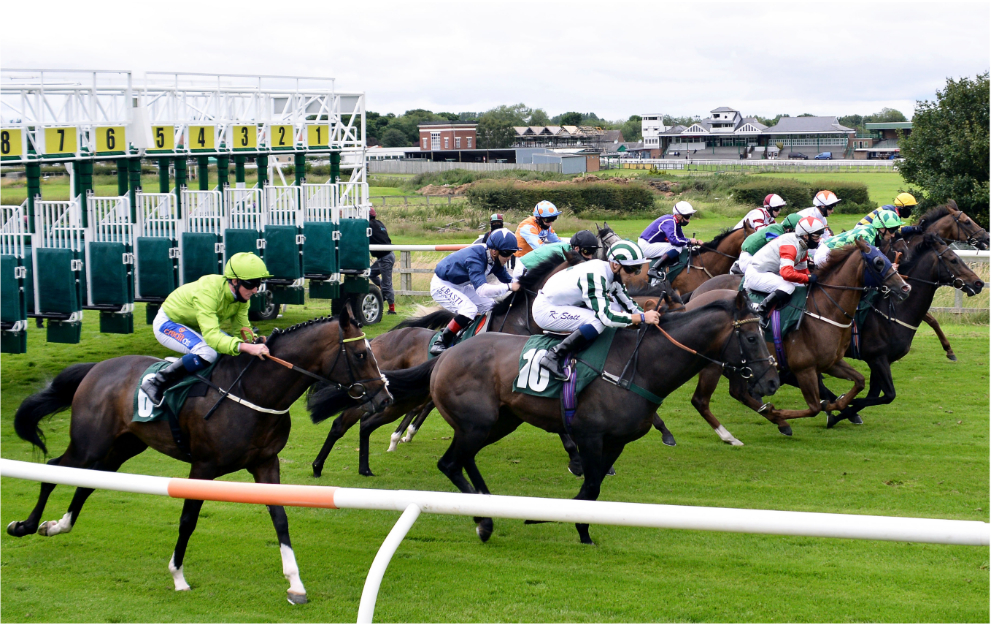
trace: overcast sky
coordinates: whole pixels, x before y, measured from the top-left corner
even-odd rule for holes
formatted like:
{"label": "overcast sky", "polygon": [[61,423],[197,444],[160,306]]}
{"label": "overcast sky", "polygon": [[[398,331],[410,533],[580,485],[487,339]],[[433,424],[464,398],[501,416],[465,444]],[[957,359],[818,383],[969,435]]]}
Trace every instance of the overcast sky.
{"label": "overcast sky", "polygon": [[644,113],[706,116],[715,106],[732,106],[747,115],[874,113],[887,105],[911,116],[917,99],[931,99],[948,77],[973,76],[989,69],[991,3],[826,2],[742,3],[600,1],[448,2],[354,0],[348,2],[291,0],[230,3],[178,0],[164,2],[60,1],[4,3],[6,26],[0,45],[3,68],[128,69],[140,78],[146,70],[276,74],[335,77],[338,90],[366,92],[368,110],[399,113],[414,108],[456,112],[485,110],[497,105],[523,102],[553,115],[573,109],[613,120]]}

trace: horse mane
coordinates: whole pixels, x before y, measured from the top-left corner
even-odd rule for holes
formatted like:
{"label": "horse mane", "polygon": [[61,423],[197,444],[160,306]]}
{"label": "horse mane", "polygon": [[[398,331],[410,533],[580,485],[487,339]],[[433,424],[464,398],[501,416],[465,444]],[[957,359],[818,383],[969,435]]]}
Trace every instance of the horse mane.
{"label": "horse mane", "polygon": [[[555,256],[543,261],[520,277],[519,282],[521,290],[535,291],[562,262]],[[519,298],[507,297],[496,304],[492,310],[493,318],[507,313],[515,301],[525,302],[527,298]],[[578,253],[571,250],[565,250],[564,255],[569,268],[584,262],[584,258]]]}
{"label": "horse mane", "polygon": [[333,321],[339,321],[339,315],[335,316],[327,316],[316,318],[301,322],[284,329],[274,328],[269,336],[266,340],[266,345],[271,346],[273,341],[283,335],[289,334],[307,328]]}
{"label": "horse mane", "polygon": [[846,260],[849,256],[855,252],[859,252],[859,247],[855,244],[850,244],[839,248],[830,250],[828,260],[825,264],[818,268],[818,274],[821,279],[831,274],[839,268]]}
{"label": "horse mane", "polygon": [[672,313],[670,312],[666,313],[660,317],[660,326],[667,331],[674,330],[685,324],[690,322],[704,311],[710,311],[714,308],[718,308],[732,315],[735,308],[735,299],[728,299],[724,300],[715,300],[699,308],[692,310]]}
{"label": "horse mane", "polygon": [[920,219],[917,224],[920,229],[924,230],[940,219],[950,214],[950,209],[959,210],[955,201],[953,200],[948,200],[947,204],[934,207],[925,213]]}
{"label": "horse mane", "polygon": [[703,247],[708,248],[717,249],[719,245],[725,238],[737,230],[731,228],[727,228],[717,235],[716,235],[712,241],[703,244]]}
{"label": "horse mane", "polygon": [[650,297],[661,296],[669,292],[669,289],[665,287],[663,282],[656,285],[651,285],[648,281],[648,283],[628,290],[628,293],[631,298],[636,297]]}
{"label": "horse mane", "polygon": [[935,249],[936,245],[945,245],[945,241],[935,233],[925,233],[920,236],[913,237],[913,240],[909,242],[911,253],[908,258],[901,260],[899,270],[906,272],[912,269],[925,252]]}

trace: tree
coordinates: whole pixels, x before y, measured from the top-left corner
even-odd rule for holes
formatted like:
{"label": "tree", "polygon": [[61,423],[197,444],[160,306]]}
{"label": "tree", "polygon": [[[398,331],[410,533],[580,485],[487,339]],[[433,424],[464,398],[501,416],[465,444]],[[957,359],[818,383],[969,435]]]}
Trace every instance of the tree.
{"label": "tree", "polygon": [[627,121],[623,123],[620,129],[625,140],[632,142],[642,140],[642,133],[641,116],[635,115],[631,115]]}
{"label": "tree", "polygon": [[577,126],[581,125],[582,121],[582,114],[577,112],[567,112],[560,116],[560,124],[570,126]]}
{"label": "tree", "polygon": [[989,73],[985,72],[972,79],[965,77],[958,80],[948,79],[945,89],[936,93],[936,101],[918,101],[913,118],[912,134],[900,141],[900,151],[905,160],[898,168],[905,182],[921,186],[926,194],[926,203],[942,203],[949,199],[955,200],[960,208],[987,229],[989,218],[989,98]]}
{"label": "tree", "polygon": [[677,125],[681,125],[687,127],[696,121],[691,116],[677,117],[667,115],[663,115],[663,124],[668,127],[672,127]]}
{"label": "tree", "polygon": [[516,136],[513,123],[503,117],[487,112],[480,117],[477,128],[478,147],[485,149],[511,148]]}
{"label": "tree", "polygon": [[550,124],[550,119],[546,112],[542,109],[538,108],[532,111],[527,121],[527,125],[532,126],[545,126]]}
{"label": "tree", "polygon": [[397,128],[389,128],[381,135],[381,143],[383,147],[406,147],[411,145],[405,133]]}
{"label": "tree", "polygon": [[904,122],[908,121],[904,114],[897,110],[886,107],[883,107],[881,111],[872,115],[865,116],[863,119],[864,123],[881,123]]}

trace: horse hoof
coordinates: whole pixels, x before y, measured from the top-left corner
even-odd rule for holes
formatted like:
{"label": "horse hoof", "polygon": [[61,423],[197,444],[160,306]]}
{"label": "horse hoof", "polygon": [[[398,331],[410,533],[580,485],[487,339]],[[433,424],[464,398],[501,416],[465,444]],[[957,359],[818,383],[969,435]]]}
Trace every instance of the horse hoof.
{"label": "horse hoof", "polygon": [[24,522],[13,521],[8,525],[6,529],[7,533],[11,536],[18,537],[22,537],[28,534],[34,532],[29,532],[25,530]]}
{"label": "horse hoof", "polygon": [[366,468],[364,469],[359,469],[359,474],[366,477],[374,477],[374,475],[371,471],[370,469]]}
{"label": "horse hoof", "polygon": [[609,470],[606,473],[607,476],[615,476],[616,474],[615,470],[613,466],[610,466]]}
{"label": "horse hoof", "polygon": [[573,462],[568,464],[568,471],[573,475],[577,477],[583,477],[583,469],[580,462]]}
{"label": "horse hoof", "polygon": [[957,358],[955,354],[951,351],[946,353],[946,357],[951,361],[956,362]]}
{"label": "horse hoof", "polygon": [[845,418],[839,415],[835,415],[832,413],[827,413],[827,421],[826,426],[828,430],[832,428],[841,421]]}
{"label": "horse hoof", "polygon": [[486,519],[479,522],[476,526],[476,533],[483,543],[488,541],[492,534],[493,530],[493,523],[491,519]]}
{"label": "horse hoof", "polygon": [[593,540],[589,537],[582,537],[580,540],[582,544],[587,545],[595,546],[595,544]]}
{"label": "horse hoof", "polygon": [[288,592],[287,597],[289,603],[294,605],[298,605],[307,604],[308,600],[306,594],[300,594]]}
{"label": "horse hoof", "polygon": [[855,425],[862,425],[863,421],[859,414],[854,414],[848,417],[848,418],[851,423]]}
{"label": "horse hoof", "polygon": [[322,465],[318,465],[314,463],[312,466],[313,476],[318,478],[321,477],[322,473]]}
{"label": "horse hoof", "polygon": [[46,521],[41,524],[38,528],[37,533],[43,536],[49,536],[48,531],[50,527],[57,523],[53,521]]}
{"label": "horse hoof", "polygon": [[673,447],[677,444],[675,439],[670,432],[662,433],[662,441],[665,445]]}
{"label": "horse hoof", "polygon": [[782,426],[777,426],[780,433],[789,437],[793,435],[791,426],[786,424]]}

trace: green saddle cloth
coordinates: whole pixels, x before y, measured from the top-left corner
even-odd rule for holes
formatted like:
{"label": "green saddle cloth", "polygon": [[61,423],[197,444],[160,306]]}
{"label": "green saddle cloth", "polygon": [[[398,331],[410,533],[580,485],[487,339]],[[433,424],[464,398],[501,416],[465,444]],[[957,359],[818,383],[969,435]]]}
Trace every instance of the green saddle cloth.
{"label": "green saddle cloth", "polygon": [[[198,385],[206,387],[196,376],[189,375],[165,392],[164,400],[161,406],[154,406],[146,395],[140,388],[140,384],[150,376],[154,376],[158,371],[171,364],[165,360],[153,364],[143,373],[135,390],[133,405],[133,422],[150,422],[167,418],[167,410],[177,417],[184,403]],[[198,372],[199,376],[209,380],[216,365],[215,361],[208,367]],[[201,392],[192,396],[201,396],[206,393]]]}
{"label": "green saddle cloth", "polygon": [[858,327],[862,327],[873,305],[879,294],[878,290],[872,289],[865,292],[860,301],[855,316],[855,322]]}
{"label": "green saddle cloth", "polygon": [[[683,271],[688,267],[690,260],[690,246],[686,245],[680,254],[678,260],[665,269],[668,282],[672,283],[678,276]],[[651,265],[652,269],[657,267],[662,259],[658,258],[653,261]]]}
{"label": "green saddle cloth", "polygon": [[[808,288],[804,286],[797,286],[791,298],[787,305],[778,308],[780,315],[781,338],[797,328],[803,315],[808,294]],[[753,303],[760,303],[768,294],[753,292],[747,293]],[[773,324],[768,323],[764,329],[765,341],[773,342]]]}
{"label": "green saddle cloth", "polygon": [[[490,313],[478,316],[464,330],[457,338],[452,346],[463,342],[478,334],[486,331],[487,323]],[[432,336],[429,344],[432,345],[437,339],[443,330],[439,330]],[[428,353],[428,360],[438,357]]]}
{"label": "green saddle cloth", "polygon": [[[551,335],[535,335],[529,338],[522,351],[519,364],[519,375],[514,381],[513,391],[539,397],[560,398],[564,383],[551,376],[548,371],[538,364],[546,351],[561,342],[564,338]],[[576,396],[580,394],[584,388],[601,374],[617,328],[605,328],[601,335],[587,348],[579,354],[580,360],[577,364]]]}

